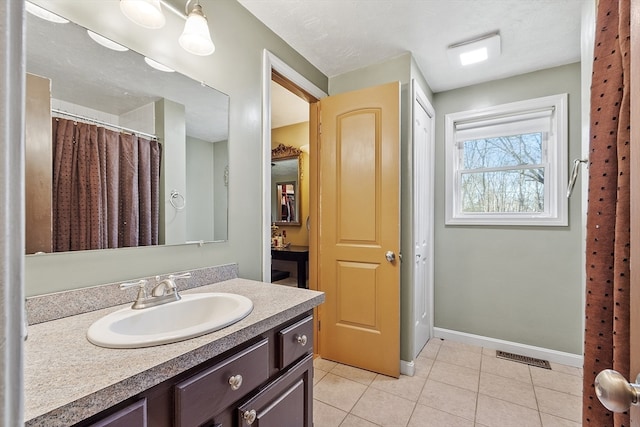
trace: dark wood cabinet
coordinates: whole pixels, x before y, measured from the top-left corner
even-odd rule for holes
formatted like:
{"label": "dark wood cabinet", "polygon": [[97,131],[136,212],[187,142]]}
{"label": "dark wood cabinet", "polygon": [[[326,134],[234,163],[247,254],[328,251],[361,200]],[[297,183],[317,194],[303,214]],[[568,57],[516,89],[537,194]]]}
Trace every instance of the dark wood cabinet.
{"label": "dark wood cabinet", "polygon": [[313,327],[312,315],[308,313],[290,320],[258,337],[253,338],[222,355],[201,364],[132,398],[79,423],[75,427],[207,427],[246,427],[251,425],[263,427],[312,427]]}
{"label": "dark wood cabinet", "polygon": [[308,316],[288,327],[281,329],[277,334],[278,345],[280,356],[278,362],[278,368],[283,369],[302,356],[312,351],[313,345],[313,320],[311,316]]}
{"label": "dark wood cabinet", "polygon": [[90,424],[91,427],[127,427],[134,426],[147,427],[147,410],[146,399],[144,398],[127,406],[126,406],[112,414],[94,423]]}
{"label": "dark wood cabinet", "polygon": [[175,385],[175,427],[186,427],[199,426],[234,402],[242,398],[269,378],[269,361],[268,340],[264,339],[250,347],[224,360],[220,363]]}
{"label": "dark wood cabinet", "polygon": [[312,427],[313,423],[312,405],[313,375],[313,354],[308,355],[259,392],[252,398],[238,407],[237,414],[237,427],[252,425],[257,425],[261,427]]}
{"label": "dark wood cabinet", "polygon": [[300,288],[307,288],[306,278],[307,274],[307,268],[306,268],[309,257],[309,250],[308,246],[288,246],[290,247],[279,249],[271,249],[272,260],[273,259],[289,261],[293,261],[297,263],[297,286]]}

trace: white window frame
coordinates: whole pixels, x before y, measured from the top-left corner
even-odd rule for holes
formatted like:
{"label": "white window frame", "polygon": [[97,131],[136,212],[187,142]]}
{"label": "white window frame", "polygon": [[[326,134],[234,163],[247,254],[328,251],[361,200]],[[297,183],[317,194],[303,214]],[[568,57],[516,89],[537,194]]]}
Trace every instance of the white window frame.
{"label": "white window frame", "polygon": [[[567,94],[565,93],[490,107],[448,114],[445,117],[445,158],[446,164],[445,177],[445,225],[502,225],[547,226],[568,226],[568,200],[566,196],[566,187],[568,172],[568,143]],[[461,211],[461,183],[462,147],[457,141],[456,133],[464,129],[478,129],[494,124],[502,124],[514,121],[516,130],[518,121],[546,113],[550,118],[549,132],[543,155],[545,167],[545,211],[537,213],[466,213]]]}

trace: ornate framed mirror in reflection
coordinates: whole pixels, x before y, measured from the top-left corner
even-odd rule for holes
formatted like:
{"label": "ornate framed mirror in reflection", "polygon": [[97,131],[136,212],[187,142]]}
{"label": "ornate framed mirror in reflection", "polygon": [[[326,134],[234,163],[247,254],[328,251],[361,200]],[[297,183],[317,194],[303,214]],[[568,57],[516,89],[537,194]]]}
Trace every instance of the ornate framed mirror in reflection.
{"label": "ornate framed mirror in reflection", "polygon": [[[27,13],[27,72],[26,159],[26,253],[79,250],[221,241],[227,241],[228,201],[228,143],[229,99],[227,95],[171,70],[121,45],[114,50],[97,43],[100,37],[73,23],[52,23]],[[74,128],[86,123],[89,134],[113,133],[119,162],[113,170],[116,175],[115,182],[120,182],[123,173],[130,175],[135,187],[118,190],[118,194],[135,193],[129,205],[121,196],[107,209],[101,207],[85,221],[83,213],[71,213],[71,208],[60,209],[58,201],[70,192],[70,199],[111,200],[114,193],[108,195],[101,190],[87,190],[87,197],[78,194],[94,180],[107,180],[108,174],[99,162],[102,151],[97,150],[90,163],[68,166],[69,170],[101,171],[88,178],[81,177],[70,186],[71,190],[59,195],[55,171],[59,170],[54,122],[57,118],[75,129],[61,139],[72,140],[71,150],[79,150],[82,133]],[[117,217],[111,237],[96,245],[53,245],[60,232],[60,223],[78,226],[73,233],[93,236],[112,232],[96,229],[96,224],[112,221],[116,212],[135,213],[127,218]],[[142,160],[146,155],[148,141],[157,142],[160,159],[134,171],[122,172],[124,166],[134,158]],[[154,177],[157,194],[140,202],[144,176]],[[131,143],[121,141],[119,135],[133,136],[137,145],[128,153],[122,154],[122,147]],[[156,239],[148,239],[141,223],[147,220]],[[122,238],[122,225],[127,225],[127,239]]]}
{"label": "ornate framed mirror in reflection", "polygon": [[272,189],[271,200],[272,198],[272,223],[279,225],[301,225],[300,218],[301,194],[300,190],[302,153],[300,149],[282,144],[279,144],[276,148],[272,149],[271,175]]}

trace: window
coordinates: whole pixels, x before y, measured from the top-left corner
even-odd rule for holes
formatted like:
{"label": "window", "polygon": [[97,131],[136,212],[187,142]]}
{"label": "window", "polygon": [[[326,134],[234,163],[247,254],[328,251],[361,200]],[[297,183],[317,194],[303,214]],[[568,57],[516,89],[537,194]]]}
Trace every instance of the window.
{"label": "window", "polygon": [[449,114],[445,116],[446,176],[446,225],[525,225],[568,226],[568,204],[565,192],[567,177],[567,94],[561,94],[482,109]]}

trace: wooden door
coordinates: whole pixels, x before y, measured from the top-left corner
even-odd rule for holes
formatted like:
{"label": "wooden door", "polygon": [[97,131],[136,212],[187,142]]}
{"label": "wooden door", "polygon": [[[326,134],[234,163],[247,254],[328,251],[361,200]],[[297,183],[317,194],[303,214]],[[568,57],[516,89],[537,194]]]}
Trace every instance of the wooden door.
{"label": "wooden door", "polygon": [[[399,210],[400,178],[400,138],[399,125],[400,85],[395,83],[324,98],[319,102],[320,130],[318,155],[318,212],[318,288],[327,295],[319,314],[320,355],[324,358],[391,376],[399,377],[400,357],[400,269],[398,258],[400,222]],[[387,261],[387,253],[396,259]]]}

